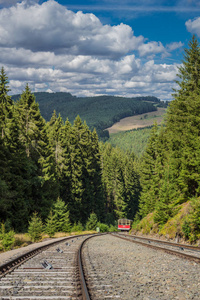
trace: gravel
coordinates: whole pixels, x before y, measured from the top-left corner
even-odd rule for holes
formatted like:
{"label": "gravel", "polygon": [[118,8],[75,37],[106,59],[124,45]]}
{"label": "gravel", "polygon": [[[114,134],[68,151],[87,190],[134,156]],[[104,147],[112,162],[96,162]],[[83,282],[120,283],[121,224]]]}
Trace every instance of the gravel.
{"label": "gravel", "polygon": [[139,299],[148,300],[163,299],[170,300],[178,299],[182,300],[191,299],[200,299],[200,264],[195,263],[184,259],[129,242],[110,235],[98,237],[89,240],[84,247],[84,256],[87,267],[86,273],[89,277],[90,287],[90,291],[93,299],[119,299],[128,300]]}
{"label": "gravel", "polygon": [[23,254],[27,253],[27,252],[35,249],[39,247],[48,244],[50,241],[55,242],[53,241],[58,241],[64,239],[63,237],[61,238],[55,238],[46,240],[42,242],[34,243],[27,246],[16,249],[11,250],[6,252],[1,253],[0,256],[0,266],[14,259]]}

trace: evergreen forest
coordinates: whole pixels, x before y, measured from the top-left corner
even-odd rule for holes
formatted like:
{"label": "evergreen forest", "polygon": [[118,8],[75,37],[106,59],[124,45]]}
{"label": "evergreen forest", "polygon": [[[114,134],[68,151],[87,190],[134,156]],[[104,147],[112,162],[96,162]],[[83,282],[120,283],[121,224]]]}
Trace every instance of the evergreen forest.
{"label": "evergreen forest", "polygon": [[159,129],[156,125],[152,128],[146,149],[140,161],[140,181],[142,189],[139,201],[139,219],[143,218],[137,228],[140,230],[142,228],[148,232],[159,232],[172,237],[178,235],[188,239],[193,242],[200,238],[200,134],[200,47],[197,39],[194,35],[189,43],[188,48],[185,49],[184,60],[179,70],[177,83],[179,87],[173,94],[174,99],[170,103],[167,112],[165,124]]}
{"label": "evergreen forest", "polygon": [[119,133],[110,134],[108,141],[113,147],[118,147],[124,151],[125,152],[127,151],[132,152],[139,158],[142,156],[146,148],[150,135],[152,127],[153,126],[148,126],[148,127],[133,129],[132,130],[117,132]]}
{"label": "evergreen forest", "polygon": [[[106,129],[121,119],[126,117],[149,112],[156,111],[158,106],[164,106],[164,102],[155,97],[150,96],[129,98],[112,96],[107,95],[92,97],[79,97],[73,96],[69,93],[59,92],[54,93],[40,92],[34,93],[36,102],[38,102],[41,114],[44,117],[46,121],[50,121],[54,109],[65,121],[67,117],[72,124],[77,116],[78,115],[86,122],[90,130],[96,129],[96,130],[100,139],[105,141],[110,136]],[[13,95],[12,99],[16,101],[22,96],[20,95]]]}
{"label": "evergreen forest", "polygon": [[98,221],[109,225],[114,223],[119,218],[126,217],[134,220],[133,230],[154,234],[162,234],[170,238],[174,238],[178,235],[195,243],[200,237],[200,45],[194,35],[185,51],[183,62],[179,68],[177,84],[179,88],[173,92],[173,99],[168,106],[165,123],[161,126],[154,125],[151,129],[145,150],[139,158],[130,148],[124,150],[99,141],[96,129],[90,129],[84,120],[78,115],[72,123],[68,118],[65,119],[54,111],[50,119],[46,122],[40,112],[39,106],[28,85],[16,102],[8,95],[9,89],[9,83],[3,66],[0,75],[0,169],[0,221],[4,223],[6,228],[12,228],[17,232],[26,232],[30,219],[39,216],[47,225],[57,219],[56,227],[58,231],[69,231],[71,226],[85,226],[89,219],[92,224],[91,214]]}
{"label": "evergreen forest", "polygon": [[72,125],[68,119],[63,120],[61,116],[54,111],[49,121],[45,121],[40,112],[39,105],[27,84],[19,100],[14,102],[8,94],[9,90],[9,83],[4,69],[2,66],[0,77],[0,133],[0,165],[1,169],[0,176],[0,221],[4,223],[7,229],[13,229],[17,232],[26,232],[30,218],[36,214],[44,222],[51,222],[52,218],[59,220],[68,220],[63,226],[57,225],[57,231],[69,231],[71,226],[78,223],[85,226],[91,214],[94,214],[99,222],[104,222],[108,224],[114,224],[116,219],[120,217],[132,217],[136,213],[138,204],[138,195],[140,191],[139,176],[136,174],[134,156],[129,153],[124,154],[121,150],[113,148],[108,144],[100,144],[95,128],[92,132],[78,115]]}

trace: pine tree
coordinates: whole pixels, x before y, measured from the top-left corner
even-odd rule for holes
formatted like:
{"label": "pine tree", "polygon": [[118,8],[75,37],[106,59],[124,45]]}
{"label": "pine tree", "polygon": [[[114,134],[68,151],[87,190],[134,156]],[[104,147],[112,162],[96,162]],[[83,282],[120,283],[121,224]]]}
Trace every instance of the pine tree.
{"label": "pine tree", "polygon": [[42,236],[43,226],[41,218],[38,216],[37,212],[34,212],[29,223],[28,232],[29,235],[32,241],[35,242],[40,240]]}
{"label": "pine tree", "polygon": [[31,173],[32,179],[30,185],[32,186],[31,191],[29,206],[30,212],[37,211],[41,213],[42,217],[46,217],[48,214],[52,202],[55,198],[57,196],[56,192],[56,188],[54,176],[54,167],[52,155],[50,149],[45,121],[41,116],[39,108],[38,103],[35,102],[35,97],[31,92],[27,83],[25,90],[22,94],[17,104],[17,108],[19,124],[20,128],[20,140],[24,146],[26,151],[26,155],[29,161],[31,168]]}
{"label": "pine tree", "polygon": [[8,84],[8,77],[6,76],[4,68],[2,66],[0,74],[0,120],[1,136],[3,140],[8,134],[9,123],[11,118],[12,118],[11,112],[12,112],[13,103],[11,97],[7,95],[10,90]]}
{"label": "pine tree", "polygon": [[59,181],[62,176],[62,170],[64,167],[65,162],[64,161],[64,149],[62,148],[61,141],[61,137],[62,131],[63,125],[64,127],[63,121],[60,115],[60,113],[58,117],[56,117],[56,113],[54,110],[54,112],[48,126],[49,130],[48,129],[49,142],[51,147],[51,151],[52,151],[54,155],[55,165],[55,169],[57,180],[58,183]]}
{"label": "pine tree", "polygon": [[96,230],[97,223],[98,221],[97,217],[95,213],[91,213],[87,221],[86,226],[86,230]]}
{"label": "pine tree", "polygon": [[49,214],[46,220],[45,228],[45,232],[50,236],[48,237],[53,237],[56,231],[56,226],[53,214],[52,209],[51,209]]}
{"label": "pine tree", "polygon": [[141,181],[142,191],[140,199],[139,208],[140,206],[140,215],[143,217],[154,210],[156,202],[157,202],[157,190],[158,180],[155,175],[156,168],[157,150],[157,145],[158,129],[157,124],[155,124],[151,132],[147,147],[143,155],[141,165]]}
{"label": "pine tree", "polygon": [[141,190],[140,182],[139,179],[139,175],[136,170],[134,154],[126,152],[126,154],[124,160],[124,166],[123,170],[125,186],[125,196],[127,204],[126,211],[126,215],[128,219],[132,219],[133,220],[138,210],[139,198]]}
{"label": "pine tree", "polygon": [[53,209],[53,219],[55,226],[57,232],[69,232],[71,228],[71,226],[69,218],[69,211],[67,206],[59,197],[55,203],[54,202]]}
{"label": "pine tree", "polygon": [[175,100],[178,96],[179,97],[183,99],[183,97],[188,96],[190,91],[194,91],[199,90],[200,86],[200,50],[198,41],[195,35],[193,35],[191,41],[190,39],[188,46],[189,46],[188,50],[186,47],[185,50],[184,59],[180,68],[179,66],[179,73],[176,75],[178,76],[180,80],[176,81],[180,88],[179,90],[175,90]]}
{"label": "pine tree", "polygon": [[[72,127],[68,119],[67,119],[64,125],[61,129],[61,141],[60,139],[62,150],[63,148],[62,156],[63,160],[62,169],[62,176],[60,180],[60,196],[66,204],[69,204],[69,210],[70,208],[70,203],[72,203],[72,167],[71,158],[73,154],[73,146],[71,141]],[[70,217],[72,222],[74,222],[73,216],[71,219],[71,209],[70,211]]]}
{"label": "pine tree", "polygon": [[182,66],[179,70],[179,76],[181,80],[179,83],[180,89],[176,91],[175,98],[170,104],[167,115],[166,129],[171,141],[171,163],[172,168],[171,172],[173,180],[176,184],[176,189],[178,190],[179,194],[175,203],[180,203],[185,201],[190,197],[199,195],[199,186],[200,182],[199,177],[199,158],[200,148],[199,141],[200,129],[199,125],[200,103],[200,50],[199,43],[194,35],[189,43],[189,49],[185,49],[185,59]]}

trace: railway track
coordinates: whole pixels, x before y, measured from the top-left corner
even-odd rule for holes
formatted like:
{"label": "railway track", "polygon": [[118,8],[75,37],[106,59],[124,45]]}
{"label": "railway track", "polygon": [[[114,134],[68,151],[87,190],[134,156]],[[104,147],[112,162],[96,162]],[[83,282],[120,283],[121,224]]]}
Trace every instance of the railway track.
{"label": "railway track", "polygon": [[[88,300],[103,299],[114,299],[116,298],[123,299],[123,296],[118,285],[118,276],[122,274],[121,280],[127,276],[134,276],[125,271],[122,273],[119,260],[119,273],[112,270],[106,271],[106,273],[103,265],[105,256],[112,255],[109,246],[98,260],[94,260],[96,252],[87,251],[91,248],[86,241],[94,236],[96,237],[91,245],[96,243],[101,247],[103,243],[107,243],[106,238],[102,237],[100,242],[97,235],[72,237],[34,250],[0,267],[0,300],[31,299],[69,299],[73,300],[78,299]],[[135,236],[120,234],[116,233],[109,236],[126,240],[126,241],[144,245],[157,250],[162,250],[168,253],[177,255],[192,260],[196,262],[200,262],[200,248],[186,245],[165,242],[157,240]],[[113,268],[117,261],[113,261]]]}
{"label": "railway track", "polygon": [[[83,250],[84,263],[86,282],[91,300],[102,299],[124,299],[128,300],[137,299],[141,300],[146,299],[161,299],[165,300],[184,299],[200,299],[199,267],[198,263],[200,259],[196,256],[191,259],[196,261],[191,261],[167,254],[168,253],[172,254],[171,249],[162,248],[155,245],[151,245],[152,241],[146,240],[145,245],[151,248],[143,247],[144,243],[140,243],[130,236],[126,237],[114,234],[110,234],[103,237],[95,238],[84,245]],[[179,256],[183,257],[183,252]],[[164,249],[165,252],[159,251]]]}
{"label": "railway track", "polygon": [[88,293],[87,295],[87,290],[82,269],[81,248],[82,244],[89,238],[94,236],[83,235],[67,239],[41,247],[27,253],[0,267],[0,300],[21,299],[25,300],[32,299],[70,299],[72,300],[77,299],[90,300]]}
{"label": "railway track", "polygon": [[170,254],[182,257],[183,258],[200,263],[200,247],[189,245],[176,243],[165,241],[154,239],[132,235],[121,233],[117,233],[119,234],[114,234],[114,236],[127,240],[131,242],[137,243],[153,249],[158,250],[164,251]]}

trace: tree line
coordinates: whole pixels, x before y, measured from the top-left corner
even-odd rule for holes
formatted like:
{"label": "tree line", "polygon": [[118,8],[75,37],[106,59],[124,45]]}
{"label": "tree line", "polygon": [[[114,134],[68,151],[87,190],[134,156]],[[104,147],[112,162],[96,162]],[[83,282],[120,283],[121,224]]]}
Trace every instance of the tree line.
{"label": "tree line", "polygon": [[12,228],[17,232],[27,231],[30,218],[36,213],[43,220],[51,219],[51,213],[59,213],[55,208],[62,204],[64,212],[69,220],[68,224],[86,224],[91,214],[95,214],[98,221],[113,224],[118,217],[133,217],[137,210],[140,187],[139,179],[135,169],[135,157],[130,153],[125,153],[118,149],[113,148],[108,144],[100,144],[95,128],[92,132],[78,115],[72,125],[67,118],[64,122],[61,116],[54,111],[49,122],[46,122],[42,116],[34,95],[27,84],[18,101],[14,102],[9,95],[9,82],[3,66],[0,73],[0,183],[0,221],[4,223],[6,228]]}
{"label": "tree line", "polygon": [[191,206],[187,217],[181,229],[177,227],[177,231],[182,231],[186,237],[193,241],[200,237],[200,138],[200,45],[194,35],[189,43],[189,47],[185,51],[184,59],[179,71],[177,83],[180,89],[174,90],[174,99],[169,105],[167,112],[165,125],[160,128],[156,125],[152,129],[146,150],[141,160],[140,168],[142,191],[139,203],[139,214],[140,218],[146,217],[149,213],[153,213],[155,223],[159,224],[160,227],[177,214],[180,210],[181,204],[191,201]]}
{"label": "tree line", "polygon": [[[158,98],[149,96],[143,97],[135,97],[131,98],[112,96],[108,95],[91,97],[78,97],[74,96],[69,93],[61,92],[52,93],[42,92],[36,92],[35,95],[36,100],[39,104],[41,114],[47,122],[51,119],[52,113],[55,109],[57,113],[60,113],[63,120],[69,119],[70,123],[73,123],[78,114],[81,118],[81,119],[86,121],[89,128],[91,131],[95,128],[100,139],[105,141],[109,137],[109,133],[106,128],[110,127],[121,119],[133,115],[156,111],[158,106],[162,105],[164,101],[160,101]],[[22,96],[20,95],[13,95],[11,99],[17,100]]]}

